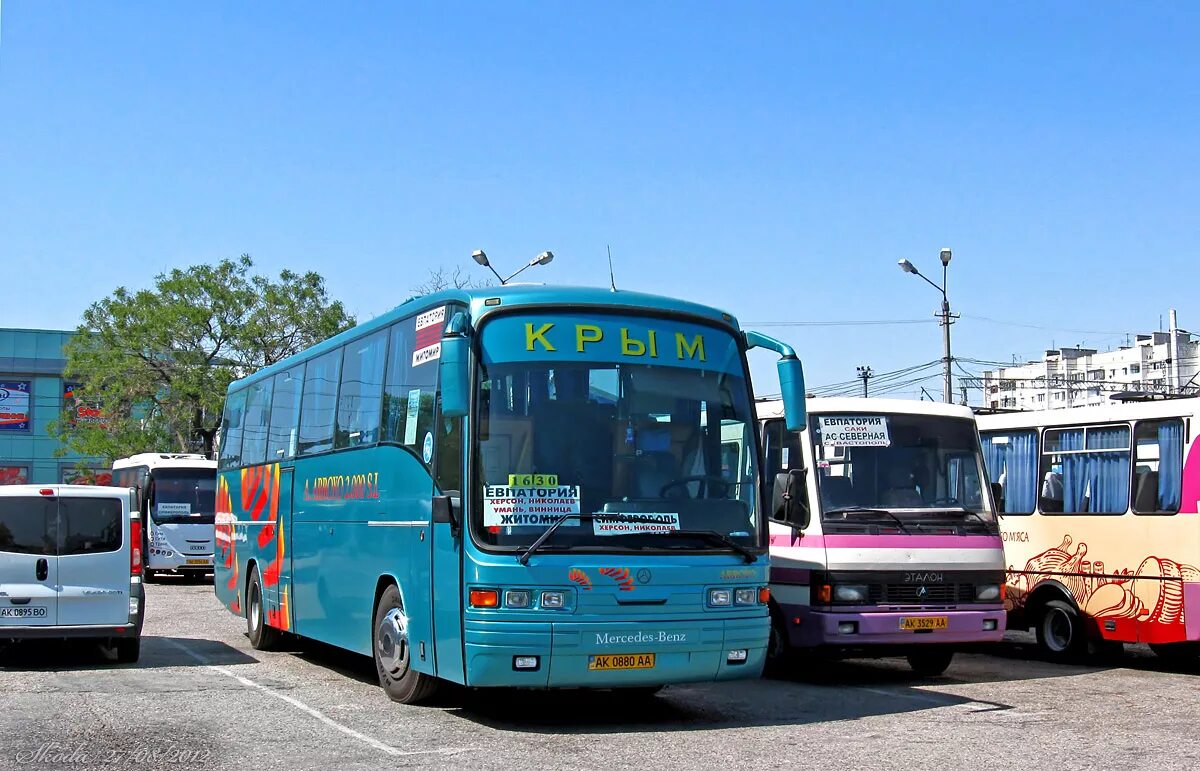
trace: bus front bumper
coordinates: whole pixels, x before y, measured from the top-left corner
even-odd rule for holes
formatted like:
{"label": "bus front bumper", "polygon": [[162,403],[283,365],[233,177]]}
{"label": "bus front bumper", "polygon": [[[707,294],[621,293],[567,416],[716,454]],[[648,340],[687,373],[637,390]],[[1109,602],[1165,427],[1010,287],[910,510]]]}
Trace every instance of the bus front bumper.
{"label": "bus front bumper", "polygon": [[[469,620],[465,622],[466,684],[473,687],[608,688],[646,686],[759,677],[763,666],[770,625],[765,614],[761,617],[712,620],[631,623],[627,622],[587,623],[563,622],[543,623]],[[594,656],[635,656],[640,665],[648,663],[642,654],[654,654],[653,666],[634,669],[593,669]],[[518,663],[528,666],[534,656],[537,662],[536,668],[518,668]]]}
{"label": "bus front bumper", "polygon": [[[1000,641],[1004,636],[1006,615],[1002,605],[966,610],[947,610],[925,609],[903,610],[850,609],[834,611],[816,610],[806,607],[784,609],[791,645],[800,648],[828,647],[855,648],[877,646],[903,647],[930,644],[963,644]],[[914,631],[901,628],[906,619],[930,619],[929,623],[944,624],[945,628]]]}

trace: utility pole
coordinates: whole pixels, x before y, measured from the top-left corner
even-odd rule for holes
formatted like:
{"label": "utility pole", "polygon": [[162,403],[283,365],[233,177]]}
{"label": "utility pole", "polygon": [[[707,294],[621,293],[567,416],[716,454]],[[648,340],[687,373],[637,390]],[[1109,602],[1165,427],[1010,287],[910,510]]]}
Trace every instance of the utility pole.
{"label": "utility pole", "polygon": [[946,289],[947,285],[947,269],[952,257],[952,251],[948,248],[942,248],[939,257],[943,267],[943,280],[940,286],[932,281],[924,275],[907,259],[901,259],[898,264],[903,271],[917,276],[921,278],[941,293],[942,297],[941,311],[935,315],[939,317],[943,332],[943,401],[952,405],[954,398],[952,376],[952,361],[950,338],[950,326],[957,317],[951,312]]}
{"label": "utility pole", "polygon": [[866,365],[857,367],[857,377],[862,380],[862,396],[867,399],[868,396],[868,380],[873,377],[874,374],[872,368]]}

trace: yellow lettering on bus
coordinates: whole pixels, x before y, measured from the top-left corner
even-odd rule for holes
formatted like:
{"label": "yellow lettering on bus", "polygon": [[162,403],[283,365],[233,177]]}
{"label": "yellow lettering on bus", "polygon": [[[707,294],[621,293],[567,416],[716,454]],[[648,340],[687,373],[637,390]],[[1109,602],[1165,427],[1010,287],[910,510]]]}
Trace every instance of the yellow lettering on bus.
{"label": "yellow lettering on bus", "polygon": [[648,330],[648,341],[649,353],[652,358],[658,358],[657,341],[656,336],[657,334],[655,330]]}
{"label": "yellow lettering on bus", "polygon": [[577,352],[584,352],[586,343],[600,342],[603,338],[603,331],[599,326],[581,324],[576,326]]}
{"label": "yellow lettering on bus", "polygon": [[526,323],[525,327],[527,351],[535,351],[535,343],[540,342],[546,351],[556,351],[555,347],[547,340],[545,336],[553,327],[554,323],[545,323],[535,331],[533,323]]}
{"label": "yellow lettering on bus", "polygon": [[645,355],[646,349],[645,343],[635,338],[629,337],[629,332],[628,328],[621,328],[621,334],[622,354],[628,356],[641,356]]}
{"label": "yellow lettering on bus", "polygon": [[688,359],[693,359],[698,357],[700,361],[706,361],[703,336],[699,334],[695,335],[693,341],[689,344],[683,333],[678,332],[675,334],[677,347],[677,358],[684,359],[686,351]]}

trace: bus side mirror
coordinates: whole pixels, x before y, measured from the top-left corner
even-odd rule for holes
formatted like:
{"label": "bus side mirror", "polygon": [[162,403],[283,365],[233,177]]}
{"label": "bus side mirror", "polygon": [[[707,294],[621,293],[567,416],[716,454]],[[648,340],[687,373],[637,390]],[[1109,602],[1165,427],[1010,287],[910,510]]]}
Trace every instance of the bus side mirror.
{"label": "bus side mirror", "polygon": [[775,476],[772,498],[772,519],[787,522],[800,529],[806,528],[810,522],[810,508],[807,501],[806,490],[806,469],[793,469],[786,472],[779,473]]}
{"label": "bus side mirror", "polygon": [[1004,490],[1002,486],[999,482],[991,482],[990,485],[995,505],[998,513],[1005,511],[1004,502]]}
{"label": "bus side mirror", "polygon": [[456,418],[468,415],[470,406],[470,373],[469,369],[470,339],[466,332],[466,315],[460,312],[453,317],[441,342],[440,368],[439,373],[441,393],[441,410],[443,417]]}
{"label": "bus side mirror", "polygon": [[782,358],[777,362],[777,367],[781,390],[781,396],[784,407],[786,428],[790,431],[802,431],[806,426],[806,403],[802,362],[796,358]]}

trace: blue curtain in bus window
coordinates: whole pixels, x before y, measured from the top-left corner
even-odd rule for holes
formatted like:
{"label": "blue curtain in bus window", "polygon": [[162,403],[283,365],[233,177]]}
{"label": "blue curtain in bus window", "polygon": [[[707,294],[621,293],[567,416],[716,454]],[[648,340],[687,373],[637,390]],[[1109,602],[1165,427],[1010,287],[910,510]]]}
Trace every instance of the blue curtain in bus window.
{"label": "blue curtain in bus window", "polygon": [[[1062,454],[1063,512],[1080,512],[1085,510],[1085,501],[1088,489],[1088,463],[1086,455],[1082,453]],[[1059,449],[1065,452],[1084,450],[1084,433],[1082,429],[1077,430],[1064,430],[1059,433]]]}
{"label": "blue curtain in bus window", "polygon": [[1011,434],[1009,438],[1007,464],[1005,508],[1007,512],[1020,513],[1033,513],[1038,491],[1037,480],[1038,461],[1036,449],[1036,432],[1030,431]]}
{"label": "blue curtain in bus window", "polygon": [[1160,511],[1178,511],[1181,501],[1181,496],[1183,449],[1183,424],[1178,421],[1166,421],[1158,426],[1159,464],[1158,495]]}
{"label": "blue curtain in bus window", "polygon": [[1089,498],[1088,511],[1099,513],[1123,513],[1129,508],[1130,469],[1130,428],[1122,427],[1088,429],[1087,435],[1087,450],[1111,450],[1107,452],[1088,452],[1085,456],[1088,466]]}
{"label": "blue curtain in bus window", "polygon": [[981,439],[982,448],[986,470],[990,481],[999,482],[1000,476],[1004,471],[1004,458],[1007,448],[1007,444],[995,444],[992,435],[983,435]]}

